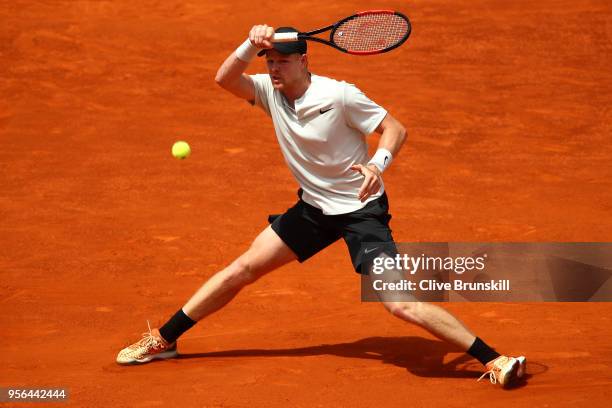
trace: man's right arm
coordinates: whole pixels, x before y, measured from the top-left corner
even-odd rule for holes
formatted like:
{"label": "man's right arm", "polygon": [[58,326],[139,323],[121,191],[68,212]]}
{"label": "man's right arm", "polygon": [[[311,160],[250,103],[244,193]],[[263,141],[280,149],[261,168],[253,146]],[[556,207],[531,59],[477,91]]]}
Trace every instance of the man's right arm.
{"label": "man's right arm", "polygon": [[270,41],[274,33],[274,28],[264,25],[256,25],[251,30],[249,34],[249,39],[244,43],[235,51],[230,54],[220,67],[217,72],[215,79],[216,83],[226,90],[239,97],[252,102],[255,100],[255,87],[250,76],[244,73],[252,58],[262,49],[272,48],[272,44]]}

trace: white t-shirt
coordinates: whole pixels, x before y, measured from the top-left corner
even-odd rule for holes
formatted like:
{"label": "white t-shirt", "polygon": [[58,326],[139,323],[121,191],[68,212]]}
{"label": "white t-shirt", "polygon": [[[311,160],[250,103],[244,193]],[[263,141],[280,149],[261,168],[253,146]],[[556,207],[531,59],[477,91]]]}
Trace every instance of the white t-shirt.
{"label": "white t-shirt", "polygon": [[355,164],[366,164],[369,159],[365,136],[373,132],[383,120],[387,112],[368,98],[354,85],[311,74],[311,84],[304,94],[294,102],[295,108],[291,107],[280,91],[275,90],[268,74],[251,75],[255,88],[255,104],[259,106],[272,118],[280,148],[290,169],[303,191],[302,199],[307,203],[321,209],[324,214],[332,215],[348,213],[363,208],[368,202],[381,196],[384,191],[384,186],[363,204],[358,198],[358,193],[363,181],[363,175],[349,168]]}

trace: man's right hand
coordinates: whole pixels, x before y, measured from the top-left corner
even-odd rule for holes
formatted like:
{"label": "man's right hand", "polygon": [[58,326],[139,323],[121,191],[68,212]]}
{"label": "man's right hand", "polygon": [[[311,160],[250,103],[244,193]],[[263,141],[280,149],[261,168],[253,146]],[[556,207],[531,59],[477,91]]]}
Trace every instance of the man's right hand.
{"label": "man's right hand", "polygon": [[254,25],[249,34],[249,39],[254,47],[262,49],[270,49],[274,47],[271,41],[274,34],[274,28],[266,25]]}
{"label": "man's right hand", "polygon": [[[274,34],[274,28],[266,25],[254,25],[250,31],[248,41],[246,41],[234,52],[230,54],[219,68],[215,77],[215,81],[223,88],[231,93],[252,103],[255,99],[255,87],[252,78],[244,72],[250,61],[255,55],[256,51],[260,49],[269,49],[274,47],[271,41]],[[242,52],[244,59],[239,58],[237,53],[243,46],[247,48],[246,52]],[[255,51],[249,46],[255,47]]]}

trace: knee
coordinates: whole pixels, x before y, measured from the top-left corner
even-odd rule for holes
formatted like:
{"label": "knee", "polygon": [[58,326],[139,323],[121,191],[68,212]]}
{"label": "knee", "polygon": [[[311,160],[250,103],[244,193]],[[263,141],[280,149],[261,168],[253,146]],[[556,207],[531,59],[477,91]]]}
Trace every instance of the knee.
{"label": "knee", "polygon": [[230,286],[243,287],[256,281],[259,277],[257,274],[255,269],[250,261],[249,261],[248,253],[239,257],[226,268],[224,275],[225,284]]}
{"label": "knee", "polygon": [[384,302],[385,309],[394,316],[406,321],[416,324],[420,324],[422,320],[421,317],[422,302]]}

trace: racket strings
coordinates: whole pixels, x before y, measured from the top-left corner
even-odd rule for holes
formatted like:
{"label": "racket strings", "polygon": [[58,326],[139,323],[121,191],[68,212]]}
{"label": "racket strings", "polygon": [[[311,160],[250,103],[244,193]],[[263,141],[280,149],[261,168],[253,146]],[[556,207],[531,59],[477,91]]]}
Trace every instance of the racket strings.
{"label": "racket strings", "polygon": [[383,50],[394,46],[404,40],[409,30],[408,22],[402,17],[396,14],[382,13],[372,13],[358,16],[341,24],[334,33],[333,42],[342,48],[348,51],[359,52],[370,52]]}

